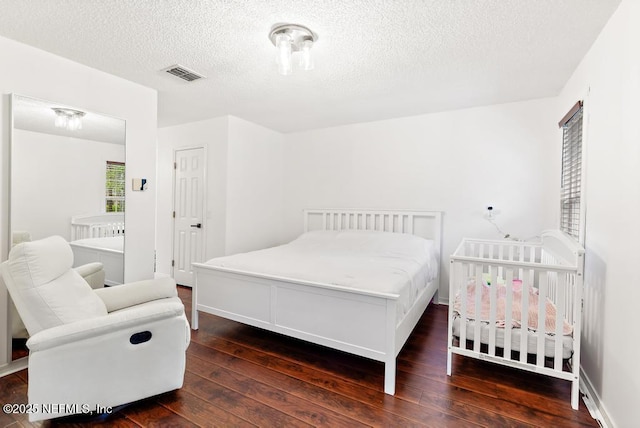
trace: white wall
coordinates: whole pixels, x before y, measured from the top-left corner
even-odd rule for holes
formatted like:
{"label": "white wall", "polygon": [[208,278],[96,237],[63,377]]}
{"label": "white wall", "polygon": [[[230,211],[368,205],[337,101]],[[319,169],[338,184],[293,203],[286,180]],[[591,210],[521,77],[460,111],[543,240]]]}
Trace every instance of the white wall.
{"label": "white wall", "polygon": [[173,161],[175,149],[190,147],[205,147],[207,159],[207,218],[203,226],[206,242],[205,260],[218,256],[267,247],[279,243],[282,220],[282,134],[232,116],[217,118],[159,129],[158,148],[158,184],[162,191],[158,192],[157,229],[157,272],[171,274],[173,220],[172,216],[173,206]]}
{"label": "white wall", "polygon": [[635,327],[640,293],[635,276],[639,256],[640,228],[640,129],[638,122],[640,113],[640,1],[624,0],[563,90],[558,100],[556,116],[560,117],[579,99],[585,99],[586,134],[585,138],[586,174],[585,309],[581,366],[597,395],[602,411],[614,426],[624,427],[637,426],[640,419],[640,372],[637,368],[640,354],[640,338]]}
{"label": "white wall", "polygon": [[[126,203],[126,217],[127,231],[125,265],[125,279],[129,281],[152,277],[154,268],[156,138],[157,134],[157,95],[156,91],[26,45],[0,37],[0,92],[2,96],[0,107],[0,164],[2,168],[0,179],[0,259],[5,260],[9,245],[8,223],[9,203],[9,93],[15,93],[45,100],[49,100],[126,120],[126,138],[127,183],[132,177],[148,178],[151,192],[127,192]],[[5,310],[0,310],[0,366],[4,362],[7,344]],[[0,308],[6,308],[6,290],[3,285],[0,289]]]}
{"label": "white wall", "polygon": [[438,210],[444,212],[442,269],[440,299],[448,297],[448,257],[464,236],[499,238],[503,237],[483,217],[485,205],[491,204],[498,210],[497,223],[505,232],[522,239],[534,236],[543,230],[555,226],[555,206],[558,202],[558,178],[547,173],[550,162],[555,163],[560,150],[556,136],[557,118],[553,115],[554,99],[542,99],[531,101],[469,109],[289,134],[285,135],[285,237],[290,240],[302,231],[302,210],[306,208],[348,208]]}
{"label": "white wall", "polygon": [[229,136],[227,190],[227,227],[226,254],[231,254],[274,246],[281,242],[283,203],[283,135],[279,133],[236,117],[229,117]]}
{"label": "white wall", "polygon": [[71,240],[70,220],[72,216],[84,214],[97,214],[105,211],[106,161],[125,162],[125,145],[113,144],[15,129],[13,137],[12,152],[12,230],[23,230],[29,232],[32,239],[41,239],[55,234]]}

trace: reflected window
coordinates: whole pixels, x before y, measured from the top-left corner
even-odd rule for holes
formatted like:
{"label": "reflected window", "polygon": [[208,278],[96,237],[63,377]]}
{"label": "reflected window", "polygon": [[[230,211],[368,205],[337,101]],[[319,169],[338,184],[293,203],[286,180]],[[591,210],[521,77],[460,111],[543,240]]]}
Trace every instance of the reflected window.
{"label": "reflected window", "polygon": [[106,161],[106,212],[125,212],[125,164],[121,162]]}

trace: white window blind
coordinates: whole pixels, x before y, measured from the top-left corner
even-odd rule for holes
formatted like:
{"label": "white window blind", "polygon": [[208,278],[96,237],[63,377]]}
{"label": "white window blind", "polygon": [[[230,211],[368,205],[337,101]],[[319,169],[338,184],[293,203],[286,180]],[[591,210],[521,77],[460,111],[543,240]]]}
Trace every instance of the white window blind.
{"label": "white window blind", "polygon": [[125,212],[125,163],[108,161],[106,163],[106,212]]}
{"label": "white window blind", "polygon": [[561,188],[561,211],[560,226],[561,230],[569,234],[579,241],[581,240],[581,220],[582,198],[581,190],[582,186],[582,147],[583,111],[582,102],[578,102],[560,123],[563,130],[562,165]]}

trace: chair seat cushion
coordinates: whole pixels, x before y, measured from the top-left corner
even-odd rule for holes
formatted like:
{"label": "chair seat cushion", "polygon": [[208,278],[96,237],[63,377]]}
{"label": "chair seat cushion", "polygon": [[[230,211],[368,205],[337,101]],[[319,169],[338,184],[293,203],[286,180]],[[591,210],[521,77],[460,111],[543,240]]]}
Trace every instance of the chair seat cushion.
{"label": "chair seat cushion", "polygon": [[40,240],[18,244],[10,252],[8,261],[3,266],[3,275],[8,289],[30,335],[48,328],[80,320],[106,315],[107,311],[104,304],[87,283],[77,272],[71,269],[73,262],[73,254],[69,245],[62,237],[54,236]]}

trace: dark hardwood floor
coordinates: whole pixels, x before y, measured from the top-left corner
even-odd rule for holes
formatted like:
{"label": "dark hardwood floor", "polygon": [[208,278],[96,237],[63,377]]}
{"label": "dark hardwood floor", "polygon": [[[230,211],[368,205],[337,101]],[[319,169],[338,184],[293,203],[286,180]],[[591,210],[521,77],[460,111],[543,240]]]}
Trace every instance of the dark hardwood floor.
{"label": "dark hardwood floor", "polygon": [[[447,307],[433,304],[426,311],[398,358],[397,391],[395,397],[383,394],[383,364],[271,333],[206,314],[201,314],[199,331],[193,333],[188,353],[184,387],[180,390],[167,393],[125,406],[104,420],[73,418],[30,424],[26,415],[8,415],[0,412],[0,426],[84,426],[100,424],[118,427],[163,426],[255,426],[278,427],[318,426],[341,427],[374,426],[398,427],[409,426],[482,426],[491,427],[514,426],[557,427],[598,426],[581,402],[579,411],[572,411],[570,404],[570,383],[462,357],[455,357],[452,377],[446,376]],[[0,378],[0,403],[27,403],[27,370]],[[179,293],[189,313],[191,305],[191,289],[179,287]]]}

